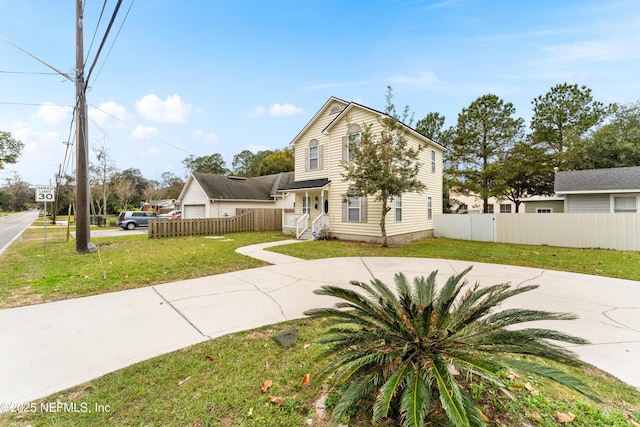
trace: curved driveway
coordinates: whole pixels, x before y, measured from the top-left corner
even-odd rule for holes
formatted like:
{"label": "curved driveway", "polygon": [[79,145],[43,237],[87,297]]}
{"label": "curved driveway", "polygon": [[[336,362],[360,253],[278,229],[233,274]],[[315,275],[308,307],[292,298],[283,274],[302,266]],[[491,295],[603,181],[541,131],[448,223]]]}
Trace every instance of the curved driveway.
{"label": "curved driveway", "polygon": [[306,309],[333,305],[334,299],[313,294],[313,290],[325,284],[347,285],[350,280],[367,281],[375,277],[391,284],[395,272],[404,272],[407,276],[426,275],[437,268],[440,282],[473,264],[467,280],[487,285],[509,281],[514,285],[537,283],[540,289],[512,298],[509,305],[575,313],[581,317],[577,320],[548,322],[547,326],[588,338],[592,344],[572,348],[583,360],[608,372],[640,389],[640,370],[636,367],[640,356],[640,282],[537,269],[459,261],[418,258],[340,258],[306,261],[260,250],[274,243],[238,249],[243,253],[276,263],[270,266],[131,290],[26,307],[0,310],[0,341],[3,346],[0,356],[0,402],[23,402],[36,399],[95,378],[139,361],[232,332],[302,317]]}

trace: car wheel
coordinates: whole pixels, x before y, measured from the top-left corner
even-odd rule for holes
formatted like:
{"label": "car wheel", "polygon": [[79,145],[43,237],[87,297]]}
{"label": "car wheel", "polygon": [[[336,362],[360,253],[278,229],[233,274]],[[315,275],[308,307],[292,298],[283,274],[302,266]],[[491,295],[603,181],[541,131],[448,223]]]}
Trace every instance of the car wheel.
{"label": "car wheel", "polygon": [[133,222],[129,222],[131,223],[128,223],[126,227],[128,231],[129,230],[134,230],[136,228],[136,224]]}

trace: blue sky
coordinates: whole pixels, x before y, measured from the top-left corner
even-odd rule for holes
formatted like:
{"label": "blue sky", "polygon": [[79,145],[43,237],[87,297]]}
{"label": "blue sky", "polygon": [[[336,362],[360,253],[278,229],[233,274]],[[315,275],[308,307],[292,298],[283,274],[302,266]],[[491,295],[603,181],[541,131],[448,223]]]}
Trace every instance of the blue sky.
{"label": "blue sky", "polygon": [[[187,0],[124,0],[111,34],[91,78],[88,96],[91,117],[89,146],[106,146],[116,169],[138,168],[147,179],[159,179],[163,171],[186,177],[181,161],[189,155],[222,154],[230,169],[233,155],[243,150],[280,149],[286,146],[331,95],[382,110],[387,86],[391,84],[397,109],[408,105],[418,120],[430,112],[445,114],[448,126],[454,124],[461,109],[483,94],[493,93],[514,104],[520,117],[530,120],[532,99],[560,83],[587,85],[599,101],[627,103],[640,100],[640,3],[636,0],[540,0],[534,1],[444,0],[298,1]],[[65,157],[75,93],[74,83],[51,73],[51,70],[0,38],[0,130],[9,131],[26,145],[19,162],[0,171],[0,185],[15,173],[32,185],[50,183]],[[62,71],[73,75],[75,63],[75,1],[0,0],[0,34]],[[85,51],[91,63],[116,1],[109,0],[91,52],[90,47],[103,1],[85,0]],[[73,162],[66,171],[73,173]]]}

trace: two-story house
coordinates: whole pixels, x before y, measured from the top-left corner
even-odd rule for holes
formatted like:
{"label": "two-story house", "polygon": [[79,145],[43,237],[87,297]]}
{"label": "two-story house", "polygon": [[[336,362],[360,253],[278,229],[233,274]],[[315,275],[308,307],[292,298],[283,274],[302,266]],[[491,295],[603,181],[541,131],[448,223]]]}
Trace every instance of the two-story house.
{"label": "two-story house", "polygon": [[[341,163],[349,160],[348,149],[350,141],[359,141],[364,124],[372,124],[373,133],[377,135],[381,132],[380,118],[385,117],[383,113],[359,104],[331,97],[291,142],[295,155],[295,170],[294,181],[281,190],[295,194],[295,214],[284,214],[283,231],[296,234],[299,239],[323,234],[328,237],[348,240],[381,241],[380,225],[382,202],[374,200],[375,196],[363,197],[350,197],[347,193],[349,183],[342,178],[345,170]],[[433,235],[435,215],[442,213],[442,161],[443,147],[406,126],[406,137],[413,146],[423,145],[419,160],[419,178],[428,188],[421,193],[408,193],[394,199],[386,220],[387,235],[390,243],[410,240]]]}

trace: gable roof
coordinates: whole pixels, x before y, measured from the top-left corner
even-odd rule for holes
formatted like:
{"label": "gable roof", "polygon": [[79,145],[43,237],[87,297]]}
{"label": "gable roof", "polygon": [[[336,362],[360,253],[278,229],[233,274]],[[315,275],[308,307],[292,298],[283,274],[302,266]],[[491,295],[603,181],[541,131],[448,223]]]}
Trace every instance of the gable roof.
{"label": "gable roof", "polygon": [[[291,143],[292,144],[308,129],[312,126],[317,119],[323,115],[323,114],[328,108],[336,103],[343,104],[344,108],[340,111],[322,131],[323,134],[327,134],[341,119],[348,116],[349,112],[355,108],[359,108],[370,112],[375,115],[386,117],[388,115],[382,112],[355,102],[348,102],[336,97],[330,97],[314,116],[296,136]],[[441,149],[446,150],[444,146],[437,142],[421,134],[411,127],[403,123],[401,123],[413,136],[417,138],[432,144]]]}
{"label": "gable roof", "polygon": [[205,193],[209,199],[220,200],[256,200],[269,201],[274,199],[281,187],[284,187],[294,180],[294,172],[286,172],[264,176],[247,178],[243,177],[232,177],[220,175],[197,173],[191,175],[195,181]]}
{"label": "gable roof", "polygon": [[336,103],[342,105],[343,109],[350,103],[339,98],[333,96],[328,99],[318,111],[294,138],[290,144],[293,145],[297,139],[313,125],[317,119],[323,115],[326,110]]}
{"label": "gable roof", "polygon": [[[363,105],[354,102],[350,102],[348,106],[341,111],[325,128],[322,132],[323,134],[330,131],[330,129],[344,117],[346,117],[353,108],[358,108],[366,110],[374,114],[378,115],[382,117],[389,117],[387,114]],[[403,127],[409,131],[413,136],[433,144],[443,150],[447,150],[444,146],[421,134],[411,127],[405,123],[399,122]]]}
{"label": "gable roof", "polygon": [[601,193],[624,192],[640,192],[640,166],[630,167],[584,170],[572,171],[558,171],[555,175],[554,189],[557,194]]}

